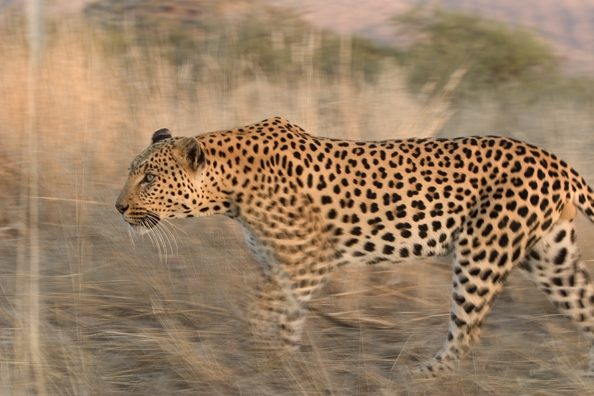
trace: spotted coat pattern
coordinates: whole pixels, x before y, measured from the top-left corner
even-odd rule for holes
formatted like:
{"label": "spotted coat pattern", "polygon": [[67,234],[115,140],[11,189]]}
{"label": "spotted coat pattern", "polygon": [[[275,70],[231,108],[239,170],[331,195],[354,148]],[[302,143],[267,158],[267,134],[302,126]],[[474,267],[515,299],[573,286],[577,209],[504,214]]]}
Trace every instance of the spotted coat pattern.
{"label": "spotted coat pattern", "polygon": [[[444,346],[433,359],[420,366],[420,375],[433,376],[452,368],[477,340],[483,320],[509,272],[516,266],[573,322],[594,345],[594,289],[577,245],[573,221],[577,208],[594,222],[594,194],[575,170],[551,153],[526,143],[502,137],[472,137],[452,139],[416,139],[361,142],[314,137],[284,119],[277,118],[236,129],[203,134],[195,137],[173,137],[165,128],[154,133],[151,145],[131,163],[129,178],[115,205],[125,219],[136,231],[147,232],[163,218],[192,217],[220,214],[233,218],[243,227],[250,248],[265,270],[266,281],[251,312],[251,321],[257,336],[276,341],[291,349],[298,346],[307,300],[325,283],[338,265],[396,263],[454,252],[453,287],[449,328]],[[589,370],[594,372],[594,346],[590,352]]]}

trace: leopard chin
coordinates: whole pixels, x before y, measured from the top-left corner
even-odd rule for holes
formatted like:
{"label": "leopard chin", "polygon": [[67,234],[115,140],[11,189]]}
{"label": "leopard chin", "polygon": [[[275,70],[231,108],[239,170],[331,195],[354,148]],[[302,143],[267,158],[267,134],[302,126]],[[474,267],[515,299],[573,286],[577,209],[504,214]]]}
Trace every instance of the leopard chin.
{"label": "leopard chin", "polygon": [[145,234],[149,232],[158,225],[160,221],[160,217],[155,213],[149,212],[144,217],[133,222],[127,219],[128,224],[133,230],[139,234]]}

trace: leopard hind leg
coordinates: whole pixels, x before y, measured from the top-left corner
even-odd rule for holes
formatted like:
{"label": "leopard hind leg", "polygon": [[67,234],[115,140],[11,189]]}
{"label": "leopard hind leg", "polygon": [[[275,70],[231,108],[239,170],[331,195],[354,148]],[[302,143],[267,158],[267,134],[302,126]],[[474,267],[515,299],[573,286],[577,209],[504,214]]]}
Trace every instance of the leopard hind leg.
{"label": "leopard hind leg", "polygon": [[466,246],[457,247],[454,262],[453,290],[451,300],[451,307],[448,332],[445,344],[435,357],[423,363],[416,372],[417,376],[428,378],[441,376],[454,370],[459,361],[478,341],[483,322],[492,305],[502,288],[504,280],[513,266],[512,262],[507,260],[502,266],[484,265],[489,256],[483,257],[482,250],[473,257],[465,254]]}
{"label": "leopard hind leg", "polygon": [[562,217],[552,227],[548,233],[541,239],[519,265],[524,275],[528,277],[547,297],[563,315],[567,316],[585,336],[590,344],[589,368],[586,374],[594,376],[594,286],[582,259],[580,249],[577,243],[574,225],[573,216]]}

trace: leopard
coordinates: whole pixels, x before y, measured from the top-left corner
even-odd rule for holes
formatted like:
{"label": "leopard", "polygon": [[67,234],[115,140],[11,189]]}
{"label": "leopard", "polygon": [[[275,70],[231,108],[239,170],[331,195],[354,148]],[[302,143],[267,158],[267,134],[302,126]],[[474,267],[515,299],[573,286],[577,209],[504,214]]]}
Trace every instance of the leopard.
{"label": "leopard", "polygon": [[510,271],[517,267],[589,341],[589,364],[584,373],[594,374],[594,287],[577,243],[574,221],[578,210],[594,223],[594,193],[577,171],[557,156],[536,146],[506,137],[415,138],[374,141],[356,141],[312,136],[295,124],[277,117],[247,126],[186,137],[173,137],[168,129],[160,129],[153,133],[150,145],[133,160],[127,181],[114,206],[133,230],[146,234],[167,219],[224,215],[239,223],[251,251],[263,268],[264,280],[258,289],[248,317],[256,336],[289,351],[299,350],[309,301],[339,267],[345,265],[395,264],[451,254],[453,258],[451,306],[445,343],[435,356],[414,369],[419,376],[429,378],[454,371],[465,354],[477,343],[484,320]]}

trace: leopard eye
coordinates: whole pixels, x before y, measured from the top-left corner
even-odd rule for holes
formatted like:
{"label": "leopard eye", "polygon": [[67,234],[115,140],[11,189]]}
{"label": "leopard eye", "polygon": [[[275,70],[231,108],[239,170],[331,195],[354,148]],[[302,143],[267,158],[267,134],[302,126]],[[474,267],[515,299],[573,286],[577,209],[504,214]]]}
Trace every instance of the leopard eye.
{"label": "leopard eye", "polygon": [[141,183],[150,183],[154,181],[155,177],[153,174],[147,173],[143,179]]}

